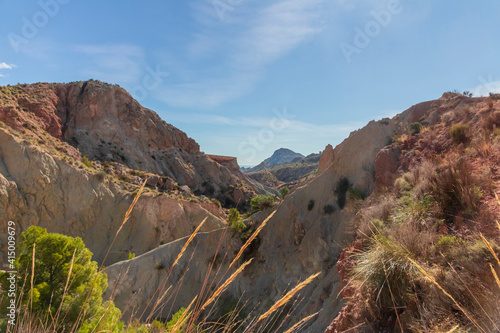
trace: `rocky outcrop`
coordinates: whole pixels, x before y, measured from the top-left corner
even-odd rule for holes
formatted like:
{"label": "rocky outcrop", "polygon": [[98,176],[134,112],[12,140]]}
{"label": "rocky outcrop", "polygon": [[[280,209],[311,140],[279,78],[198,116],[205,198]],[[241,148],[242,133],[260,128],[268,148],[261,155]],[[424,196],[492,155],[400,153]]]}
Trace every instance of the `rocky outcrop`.
{"label": "rocky outcrop", "polygon": [[399,162],[399,157],[402,152],[398,149],[385,148],[380,150],[376,157],[375,164],[376,186],[377,190],[382,190],[385,188],[387,188],[393,184],[397,177],[396,171],[398,170]]}
{"label": "rocky outcrop", "polygon": [[[4,128],[0,128],[0,221],[15,221],[18,234],[32,225],[42,226],[52,232],[81,237],[94,254],[95,260],[102,261],[111,241],[116,233],[133,198],[133,194],[125,190],[111,179],[102,177],[94,171],[78,168],[17,137]],[[197,203],[181,200],[165,195],[145,193],[139,200],[128,222],[124,226],[108,256],[106,265],[127,258],[129,252],[141,254],[153,249],[160,245],[191,234],[195,227],[207,216],[208,220],[202,230],[207,231],[219,228],[226,225],[222,218],[214,215]],[[6,237],[6,230],[2,229],[0,233],[0,245],[3,256]],[[210,209],[216,213],[217,206]]]}
{"label": "rocky outcrop", "polygon": [[23,85],[2,88],[1,99],[5,100],[0,107],[0,119],[10,126],[16,129],[31,127],[41,128],[56,138],[63,139],[91,160],[118,162],[130,168],[170,177],[180,185],[187,185],[197,195],[204,195],[218,199],[226,206],[234,206],[239,200],[247,201],[256,194],[257,190],[247,179],[238,176],[200,151],[199,145],[184,133],[161,119],[156,113],[143,107],[124,90],[118,86],[91,80],[86,82],[77,82],[66,84],[45,84]]}
{"label": "rocky outcrop", "polygon": [[207,155],[209,158],[218,163],[224,166],[234,173],[241,173],[240,168],[238,164],[237,159],[236,157],[223,156],[217,155]]}
{"label": "rocky outcrop", "polygon": [[334,157],[334,152],[333,148],[331,144],[328,144],[325,148],[321,155],[318,168],[318,174],[320,174],[325,171],[328,167],[333,161]]}

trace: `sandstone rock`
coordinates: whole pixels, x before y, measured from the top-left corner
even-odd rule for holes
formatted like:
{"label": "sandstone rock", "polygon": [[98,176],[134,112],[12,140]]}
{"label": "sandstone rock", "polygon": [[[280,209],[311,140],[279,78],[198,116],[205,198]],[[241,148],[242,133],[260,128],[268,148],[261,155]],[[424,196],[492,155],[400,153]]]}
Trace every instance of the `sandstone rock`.
{"label": "sandstone rock", "polygon": [[[0,129],[0,221],[16,221],[18,234],[32,225],[37,225],[47,228],[49,232],[57,232],[72,236],[80,236],[94,254],[94,259],[102,261],[111,241],[122,222],[124,215],[132,201],[133,196],[111,181],[103,181],[95,174],[86,170],[76,168],[36,147],[22,142],[4,129]],[[106,263],[112,263],[127,257],[129,252],[141,254],[153,249],[160,245],[191,234],[195,227],[207,216],[208,220],[202,230],[207,231],[226,226],[225,221],[209,212],[197,203],[180,200],[165,195],[155,196],[145,194],[139,200],[129,220],[119,235]],[[5,230],[0,230],[0,245],[2,256],[6,253],[4,249],[6,237]]]}
{"label": "sandstone rock", "polygon": [[375,174],[376,188],[380,190],[392,186],[397,177],[398,177],[396,172],[399,166],[399,157],[401,153],[399,149],[391,149],[381,149],[376,157],[375,164]]}
{"label": "sandstone rock", "polygon": [[[247,255],[256,259],[228,288],[226,296],[233,299],[244,297],[248,307],[262,313],[292,286],[316,272],[322,272],[321,276],[300,293],[306,297],[297,307],[288,326],[316,311],[323,310],[303,331],[308,332],[323,332],[342,307],[344,302],[337,295],[340,281],[336,265],[343,248],[351,242],[353,233],[351,221],[356,212],[349,200],[342,210],[339,206],[335,192],[338,181],[345,176],[353,186],[370,193],[374,188],[374,169],[375,157],[393,134],[394,127],[392,123],[371,122],[364,128],[355,132],[340,145],[335,148],[334,160],[324,172],[308,184],[287,195],[259,236],[259,240]],[[145,300],[151,299],[158,286],[160,275],[154,269],[154,260],[166,260],[165,268],[175,257],[182,246],[178,241],[163,246],[130,262],[121,262],[107,268],[106,272],[110,277],[109,293],[117,286],[115,302],[119,308],[143,307]],[[215,255],[215,245],[220,238],[220,230],[199,237],[194,257],[200,256],[187,271],[188,275],[179,289],[179,295],[187,295],[182,301],[175,300],[174,309],[188,305],[199,289],[208,264]],[[219,255],[227,260],[221,263],[222,271],[241,245],[239,238],[228,237],[222,244],[227,247]],[[259,223],[273,210],[269,210],[253,215],[247,223]],[[114,282],[115,278],[128,269],[131,277],[118,284]],[[142,295],[130,298],[131,294],[140,289]],[[167,317],[170,303],[160,315]],[[331,213],[324,213],[327,206],[332,208]],[[139,278],[132,278],[137,271]],[[205,252],[199,252],[198,248],[204,248]],[[168,283],[175,284],[175,278]],[[309,202],[314,203],[309,210]],[[180,271],[187,269],[181,266]]]}
{"label": "sandstone rock", "polygon": [[334,151],[332,145],[328,144],[322,153],[321,156],[319,163],[318,170],[318,174],[320,174],[325,171],[328,167],[333,161],[334,157]]}
{"label": "sandstone rock", "polygon": [[[0,106],[0,119],[4,119],[6,124],[15,128],[20,128],[25,125],[37,127],[48,132],[54,137],[63,139],[75,147],[84,155],[93,160],[119,162],[132,169],[145,171],[170,177],[180,185],[188,185],[195,194],[202,194],[219,199],[224,205],[231,206],[238,201],[231,197],[230,187],[240,188],[245,202],[257,194],[257,190],[250,181],[241,175],[233,172],[201,152],[197,143],[183,132],[162,120],[156,113],[143,107],[124,90],[118,86],[91,80],[86,82],[75,82],[67,84],[45,84],[23,85],[12,87],[20,97],[8,100],[16,107]],[[231,162],[230,168],[236,168]]]}

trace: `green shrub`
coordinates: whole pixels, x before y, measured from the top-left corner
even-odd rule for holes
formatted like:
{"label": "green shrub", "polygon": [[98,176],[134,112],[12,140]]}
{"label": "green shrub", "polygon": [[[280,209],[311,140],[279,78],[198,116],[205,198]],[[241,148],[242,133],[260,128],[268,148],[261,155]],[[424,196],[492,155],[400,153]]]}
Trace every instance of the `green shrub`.
{"label": "green shrub", "polygon": [[412,283],[416,278],[416,269],[407,258],[409,252],[400,244],[392,240],[381,234],[373,235],[372,244],[368,250],[360,254],[357,258],[357,262],[352,271],[353,276],[359,281],[363,281],[376,297],[377,302],[379,307],[383,313],[394,313],[393,309],[394,305],[402,307],[407,306],[413,296],[411,292]]}
{"label": "green shrub", "polygon": [[324,214],[325,214],[329,215],[334,213],[336,209],[335,208],[333,205],[328,204],[323,207]]}
{"label": "green shrub", "polygon": [[309,210],[307,211],[310,211],[314,208],[315,202],[312,198],[308,203],[307,209]]}
{"label": "green shrub", "polygon": [[338,179],[334,193],[337,195],[337,201],[338,205],[342,210],[345,206],[346,202],[346,194],[350,186],[351,186],[349,180],[345,177]]}
{"label": "green shrub", "polygon": [[[99,273],[97,263],[91,260],[92,254],[86,247],[81,238],[75,238],[55,233],[49,233],[43,228],[32,226],[21,234],[18,245],[19,255],[14,264],[17,272],[17,299],[23,301],[18,307],[20,317],[24,316],[24,310],[31,307],[31,312],[40,323],[50,321],[58,314],[59,325],[72,327],[79,317],[81,308],[87,308],[82,322],[82,332],[90,332],[96,330],[98,323],[102,330],[105,326],[109,330],[115,332],[121,332],[123,324],[119,322],[120,310],[116,309],[112,302],[102,304],[102,293],[107,289],[107,278],[105,274]],[[2,295],[8,289],[7,272],[0,272],[0,290]],[[0,326],[5,327],[5,322],[2,323],[5,313],[6,305],[2,303],[0,311],[1,317]],[[100,318],[109,305],[109,309],[105,317],[99,323],[94,318]],[[35,250],[34,266],[35,268],[33,277],[31,272],[34,246]],[[31,283],[25,283],[33,279],[32,302],[31,299]],[[68,278],[71,284],[65,289]],[[69,277],[71,262],[73,263],[71,273]],[[5,297],[1,302],[9,301]],[[22,318],[17,319],[21,322]]]}
{"label": "green shrub", "polygon": [[130,260],[134,258],[135,258],[135,253],[131,252],[129,252],[128,256],[128,260]]}
{"label": "green shrub", "polygon": [[222,206],[221,203],[218,199],[214,198],[209,199],[219,208],[223,207]]}
{"label": "green shrub", "polygon": [[411,123],[409,127],[410,134],[413,135],[419,133],[420,133],[421,130],[423,126],[422,124],[418,122],[413,122],[415,123]]}
{"label": "green shrub", "polygon": [[353,198],[356,199],[364,200],[365,198],[365,193],[361,190],[353,187],[349,187],[348,191]]}
{"label": "green shrub", "polygon": [[227,220],[232,229],[238,231],[245,230],[246,226],[241,220],[239,211],[235,208],[231,208],[228,215],[228,219]]}
{"label": "green shrub", "polygon": [[440,249],[445,249],[462,244],[465,244],[465,241],[462,239],[455,236],[451,236],[445,235],[440,238],[437,244],[437,247]]}
{"label": "green shrub", "polygon": [[490,91],[489,96],[490,98],[494,100],[499,100],[500,98],[500,94],[496,93],[491,93]]}
{"label": "green shrub", "polygon": [[97,174],[96,172],[96,176],[100,181],[104,181],[108,176],[106,172],[101,170]]}
{"label": "green shrub", "polygon": [[[181,318],[186,310],[186,308],[182,307],[172,316],[172,318],[166,324],[166,326],[167,332],[171,332],[172,330]],[[186,328],[187,322],[186,323],[186,324],[181,325],[178,331],[175,331],[179,333],[184,333]]]}
{"label": "green shrub", "polygon": [[86,156],[82,156],[81,160],[84,165],[89,168],[93,168],[93,164],[92,163]]}
{"label": "green shrub", "polygon": [[291,191],[286,187],[285,187],[281,189],[280,192],[280,197],[283,198]]}
{"label": "green shrub", "polygon": [[263,195],[259,195],[251,199],[251,209],[255,211],[261,211],[271,207],[274,205],[274,198],[270,196]]}
{"label": "green shrub", "polygon": [[462,143],[466,144],[469,140],[469,127],[471,127],[467,124],[456,124],[451,127],[451,128],[449,132],[450,137],[452,138],[454,142],[458,144]]}

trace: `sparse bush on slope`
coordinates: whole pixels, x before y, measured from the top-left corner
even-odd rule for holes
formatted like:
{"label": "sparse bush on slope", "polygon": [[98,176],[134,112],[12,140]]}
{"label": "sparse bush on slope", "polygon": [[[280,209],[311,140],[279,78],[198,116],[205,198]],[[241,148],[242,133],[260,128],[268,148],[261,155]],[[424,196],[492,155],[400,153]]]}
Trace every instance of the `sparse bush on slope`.
{"label": "sparse bush on slope", "polygon": [[469,140],[469,127],[471,126],[464,124],[456,124],[451,127],[449,133],[454,142],[458,144],[462,143],[464,144],[468,142]]}
{"label": "sparse bush on slope", "polygon": [[270,196],[263,195],[259,195],[251,199],[251,209],[254,211],[261,211],[271,207],[274,205],[274,198]]}
{"label": "sparse bush on slope", "polygon": [[238,231],[245,230],[246,226],[242,220],[241,222],[241,219],[239,211],[235,208],[231,208],[228,215],[228,219],[227,220],[232,229]]}
{"label": "sparse bush on slope", "polygon": [[[343,266],[349,277],[342,293],[349,303],[334,323],[343,329],[355,327],[361,331],[375,331],[385,329],[396,331],[421,332],[446,332],[450,331],[491,332],[500,331],[500,283],[496,278],[500,272],[500,262],[496,261],[500,252],[496,216],[487,212],[492,208],[485,205],[484,200],[496,191],[491,174],[482,169],[482,163],[488,164],[500,151],[495,141],[487,141],[488,148],[492,155],[481,153],[482,146],[473,144],[465,153],[441,152],[441,156],[415,163],[403,176],[395,181],[394,193],[382,193],[367,200],[366,205],[358,214],[358,240],[352,252],[347,253],[349,266]],[[465,134],[467,142],[477,140],[470,128],[460,126],[458,131]],[[483,237],[480,232],[489,232],[489,237]],[[454,144],[450,149],[458,149]],[[463,142],[462,137],[456,143]]]}

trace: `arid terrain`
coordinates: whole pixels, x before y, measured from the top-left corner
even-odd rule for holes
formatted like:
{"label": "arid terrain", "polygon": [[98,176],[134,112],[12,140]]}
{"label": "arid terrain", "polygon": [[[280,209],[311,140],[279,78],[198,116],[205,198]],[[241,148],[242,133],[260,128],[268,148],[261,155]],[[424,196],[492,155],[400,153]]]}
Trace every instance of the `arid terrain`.
{"label": "arid terrain", "polygon": [[[48,232],[81,238],[109,280],[101,301],[112,300],[120,314],[117,319],[129,326],[121,331],[154,332],[151,322],[166,322],[183,307],[187,308],[182,330],[171,328],[169,332],[193,332],[205,322],[219,322],[221,329],[211,325],[207,332],[244,332],[378,332],[498,332],[500,324],[500,261],[500,199],[500,96],[473,97],[447,92],[439,99],[416,104],[395,117],[371,121],[334,148],[326,141],[321,155],[298,156],[289,160],[269,160],[256,169],[241,171],[235,157],[204,154],[196,141],[141,105],[119,86],[92,80],[84,82],[32,84],[0,87],[0,221],[16,221],[19,234],[32,226],[45,227]],[[1,257],[7,253],[6,229],[0,231]],[[268,317],[264,315],[275,307],[280,309]],[[282,304],[279,298],[294,290]],[[135,206],[127,216],[127,211],[136,198]],[[292,191],[278,195],[285,186]],[[215,295],[214,303],[205,305]]]}

